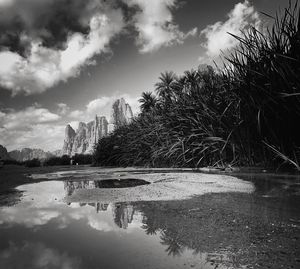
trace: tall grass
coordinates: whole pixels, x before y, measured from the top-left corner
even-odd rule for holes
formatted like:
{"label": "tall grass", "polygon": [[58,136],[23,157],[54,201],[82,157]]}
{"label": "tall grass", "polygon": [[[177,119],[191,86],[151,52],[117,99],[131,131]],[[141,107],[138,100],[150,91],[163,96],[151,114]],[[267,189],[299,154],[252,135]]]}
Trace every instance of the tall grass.
{"label": "tall grass", "polygon": [[94,160],[99,165],[127,166],[131,165],[162,166],[174,166],[197,167],[206,165],[223,166],[228,164],[243,165],[273,165],[290,164],[297,168],[299,162],[300,133],[298,125],[300,113],[300,44],[299,9],[296,2],[294,6],[290,4],[281,15],[277,14],[274,18],[274,24],[272,28],[261,30],[251,28],[240,37],[233,36],[239,40],[239,45],[227,59],[221,72],[216,72],[211,66],[204,69],[186,71],[181,77],[171,72],[162,73],[156,85],[156,93],[143,93],[140,100],[142,112],[133,122],[116,130],[109,136],[101,139],[95,149]]}
{"label": "tall grass", "polygon": [[[250,145],[253,151],[258,147],[254,146],[258,144],[266,150],[275,153],[277,157],[284,156],[288,156],[299,160],[300,133],[298,125],[300,117],[300,26],[298,0],[294,5],[290,4],[281,14],[277,13],[273,19],[274,23],[272,28],[261,31],[257,29],[253,28],[246,32],[243,37],[236,37],[240,43],[238,47],[227,60],[232,65],[227,65],[225,75],[230,81],[230,86],[240,100],[241,116],[243,123],[241,130],[244,134],[240,139],[249,139],[254,145]],[[275,151],[269,146],[264,147],[264,145],[272,145],[277,150]],[[284,157],[282,161],[286,161]]]}

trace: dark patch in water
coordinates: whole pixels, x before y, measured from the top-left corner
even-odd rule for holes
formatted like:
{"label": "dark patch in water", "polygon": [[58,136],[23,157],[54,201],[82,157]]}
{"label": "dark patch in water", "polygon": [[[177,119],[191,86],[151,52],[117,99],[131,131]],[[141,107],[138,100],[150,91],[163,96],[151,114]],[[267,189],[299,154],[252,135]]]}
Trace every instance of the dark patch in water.
{"label": "dark patch in water", "polygon": [[97,181],[95,181],[95,188],[125,188],[134,187],[142,185],[147,185],[151,183],[149,182],[141,179],[127,178],[125,179],[109,179]]}
{"label": "dark patch in water", "polygon": [[18,203],[19,202],[22,195],[22,192],[15,189],[9,189],[7,190],[0,190],[0,206],[12,206]]}

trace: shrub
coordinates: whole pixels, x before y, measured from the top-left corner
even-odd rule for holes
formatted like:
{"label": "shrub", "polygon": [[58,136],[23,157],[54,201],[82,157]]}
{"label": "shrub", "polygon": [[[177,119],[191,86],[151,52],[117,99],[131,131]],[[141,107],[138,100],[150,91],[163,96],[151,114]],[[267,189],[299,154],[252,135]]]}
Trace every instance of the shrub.
{"label": "shrub", "polygon": [[27,167],[40,167],[41,165],[41,161],[39,159],[35,158],[33,159],[24,161],[24,165]]}
{"label": "shrub", "polygon": [[64,155],[60,157],[52,157],[46,160],[44,163],[45,166],[49,166],[64,165],[70,165],[70,161],[71,159],[68,155]]}

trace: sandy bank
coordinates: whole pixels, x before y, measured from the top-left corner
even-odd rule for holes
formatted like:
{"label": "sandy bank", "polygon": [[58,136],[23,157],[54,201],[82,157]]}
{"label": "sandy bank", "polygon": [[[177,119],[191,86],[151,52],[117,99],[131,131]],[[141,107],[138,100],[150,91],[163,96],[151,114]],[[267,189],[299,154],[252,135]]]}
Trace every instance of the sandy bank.
{"label": "sandy bank", "polygon": [[[145,180],[151,183],[151,184],[127,188],[78,188],[69,196],[65,198],[65,202],[81,202],[85,203],[98,202],[106,203],[115,202],[146,201],[178,200],[187,199],[197,195],[202,195],[208,193],[239,192],[250,193],[254,191],[254,187],[252,183],[241,180],[231,176],[223,175],[217,175],[197,173],[177,173],[173,172],[167,173],[145,173],[119,172],[112,172],[100,175],[92,172],[89,176],[85,175],[84,180],[102,180],[114,178],[117,178],[121,181],[128,178],[132,178]],[[83,180],[82,175],[77,173],[71,180],[78,181]]]}

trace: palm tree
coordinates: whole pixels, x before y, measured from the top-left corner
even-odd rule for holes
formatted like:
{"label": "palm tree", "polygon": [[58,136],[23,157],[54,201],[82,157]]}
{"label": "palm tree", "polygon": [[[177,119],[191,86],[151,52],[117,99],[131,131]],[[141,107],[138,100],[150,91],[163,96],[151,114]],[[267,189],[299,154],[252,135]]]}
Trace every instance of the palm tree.
{"label": "palm tree", "polygon": [[199,76],[198,72],[192,69],[191,71],[186,71],[184,72],[185,80],[185,87],[186,93],[191,93],[192,91],[196,92],[198,91],[200,86],[199,83]]}
{"label": "palm tree", "polygon": [[156,97],[150,92],[143,92],[141,98],[140,97],[139,101],[141,104],[140,108],[141,108],[142,113],[148,112],[155,108],[157,101]]}
{"label": "palm tree", "polygon": [[155,84],[157,93],[158,93],[159,97],[160,97],[164,100],[172,99],[171,98],[177,85],[176,86],[177,82],[176,76],[174,72],[170,71],[171,72],[166,72],[160,74],[159,80],[161,81]]}

